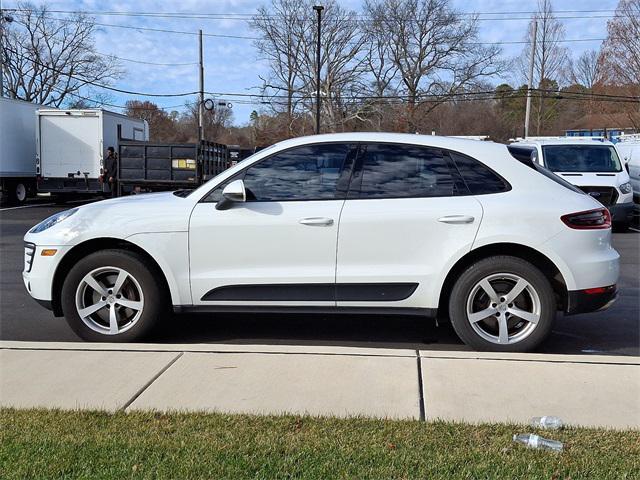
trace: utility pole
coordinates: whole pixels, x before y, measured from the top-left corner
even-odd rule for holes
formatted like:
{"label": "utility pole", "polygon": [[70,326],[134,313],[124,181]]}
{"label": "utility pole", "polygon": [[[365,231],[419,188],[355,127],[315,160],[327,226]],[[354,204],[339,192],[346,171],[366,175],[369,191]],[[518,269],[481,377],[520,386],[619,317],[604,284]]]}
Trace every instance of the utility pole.
{"label": "utility pole", "polygon": [[320,134],[320,122],[321,98],[320,91],[321,49],[321,13],[325,8],[322,6],[313,6],[313,8],[317,13],[317,37],[316,66],[316,134]]}
{"label": "utility pole", "polygon": [[531,105],[531,96],[533,84],[533,80],[535,59],[536,50],[537,34],[537,19],[538,18],[534,17],[533,22],[533,34],[531,55],[529,73],[528,86],[527,91],[526,110],[525,115],[524,138],[528,137],[529,133],[529,125]]}
{"label": "utility pole", "polygon": [[0,97],[4,97],[4,72],[5,56],[3,48],[4,34],[4,28],[3,26],[4,22],[10,23],[14,19],[9,15],[5,15],[4,11],[2,7],[2,0],[0,0]]}
{"label": "utility pole", "polygon": [[202,30],[199,30],[199,82],[198,127],[198,143],[200,144],[204,138],[203,113],[204,115],[204,76],[203,53],[203,39]]}

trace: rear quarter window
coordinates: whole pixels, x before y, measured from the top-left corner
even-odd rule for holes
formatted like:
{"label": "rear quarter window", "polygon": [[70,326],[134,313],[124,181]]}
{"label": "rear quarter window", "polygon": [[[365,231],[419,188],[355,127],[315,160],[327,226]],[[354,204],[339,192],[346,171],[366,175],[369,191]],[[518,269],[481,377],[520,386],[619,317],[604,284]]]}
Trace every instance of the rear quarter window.
{"label": "rear quarter window", "polygon": [[510,190],[510,185],[503,178],[479,161],[465,155],[455,152],[449,152],[450,155],[470,193],[474,195],[488,194],[504,192]]}

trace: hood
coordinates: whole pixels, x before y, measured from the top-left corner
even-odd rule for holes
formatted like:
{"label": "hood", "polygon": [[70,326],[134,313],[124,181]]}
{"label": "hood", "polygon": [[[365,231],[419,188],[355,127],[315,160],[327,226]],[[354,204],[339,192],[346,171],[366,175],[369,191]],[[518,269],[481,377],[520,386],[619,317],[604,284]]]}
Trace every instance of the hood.
{"label": "hood", "polygon": [[581,172],[553,172],[557,175],[576,186],[591,186],[616,187],[629,181],[628,175],[626,171],[620,172],[603,173]]}
{"label": "hood", "polygon": [[44,231],[36,234],[28,233],[24,240],[43,245],[63,245],[76,244],[91,238],[109,237],[123,239],[135,234],[144,233],[179,232],[188,230],[189,215],[194,205],[193,200],[177,196],[170,192],[143,194],[99,201],[79,207],[76,213],[63,221]]}

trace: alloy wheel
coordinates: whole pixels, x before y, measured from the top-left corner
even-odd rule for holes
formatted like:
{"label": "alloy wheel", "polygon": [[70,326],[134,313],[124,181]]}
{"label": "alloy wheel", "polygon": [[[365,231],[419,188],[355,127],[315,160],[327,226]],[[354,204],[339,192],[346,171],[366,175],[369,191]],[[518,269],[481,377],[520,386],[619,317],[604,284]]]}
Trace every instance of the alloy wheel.
{"label": "alloy wheel", "polygon": [[518,275],[509,273],[499,273],[490,275],[477,282],[468,296],[466,309],[467,318],[473,329],[480,337],[489,342],[501,345],[515,344],[530,336],[535,329],[540,319],[542,308],[540,298],[537,292],[530,282]]}
{"label": "alloy wheel", "polygon": [[133,327],[141,317],[144,306],[144,298],[142,289],[135,277],[125,270],[118,267],[108,266],[92,270],[83,277],[76,290],[76,307],[78,315],[87,326],[96,332],[107,335],[114,335],[122,333]]}

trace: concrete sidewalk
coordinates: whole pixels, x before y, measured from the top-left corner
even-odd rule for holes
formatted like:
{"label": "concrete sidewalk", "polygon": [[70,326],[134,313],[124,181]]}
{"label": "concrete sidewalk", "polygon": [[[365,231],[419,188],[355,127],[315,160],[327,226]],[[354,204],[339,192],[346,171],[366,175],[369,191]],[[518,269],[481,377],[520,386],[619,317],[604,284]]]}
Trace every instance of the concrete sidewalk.
{"label": "concrete sidewalk", "polygon": [[532,416],[558,415],[569,424],[618,428],[640,428],[640,357],[630,357],[416,351],[409,350],[295,346],[114,344],[13,342],[0,342],[0,406],[24,408],[34,407],[103,409],[108,411],[149,409],[273,414],[284,413],[343,416],[358,415],[389,418],[440,419],[473,422],[527,422]]}

